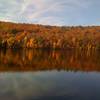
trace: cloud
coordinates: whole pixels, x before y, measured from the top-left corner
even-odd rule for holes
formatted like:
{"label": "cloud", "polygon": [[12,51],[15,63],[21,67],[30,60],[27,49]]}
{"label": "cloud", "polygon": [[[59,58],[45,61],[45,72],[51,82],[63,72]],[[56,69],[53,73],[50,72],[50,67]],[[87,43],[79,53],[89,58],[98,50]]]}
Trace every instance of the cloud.
{"label": "cloud", "polygon": [[37,23],[40,24],[42,23],[44,25],[55,25],[60,26],[64,24],[63,19],[61,19],[58,21],[59,18],[58,17],[54,17],[50,16],[52,17],[45,17],[39,20]]}
{"label": "cloud", "polygon": [[[64,25],[69,24],[67,25],[80,24],[85,24],[83,23],[89,24],[91,20],[92,23],[93,17],[89,18],[90,16],[88,15],[93,13],[92,10],[97,9],[95,8],[100,6],[96,4],[100,4],[100,2],[97,0],[95,0],[95,2],[94,4],[94,0],[8,0],[10,1],[4,0],[0,0],[0,20],[3,20],[17,22],[35,23],[47,24],[54,25]],[[98,16],[95,17],[100,17],[100,15]],[[94,13],[97,14],[97,12]]]}

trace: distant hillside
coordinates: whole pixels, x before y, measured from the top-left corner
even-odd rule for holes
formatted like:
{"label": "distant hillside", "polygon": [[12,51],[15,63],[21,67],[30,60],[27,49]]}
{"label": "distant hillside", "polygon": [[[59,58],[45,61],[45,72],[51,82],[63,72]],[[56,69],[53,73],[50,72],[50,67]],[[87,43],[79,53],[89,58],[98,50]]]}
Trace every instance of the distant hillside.
{"label": "distant hillside", "polygon": [[48,31],[46,32],[54,31],[55,33],[55,29],[59,31],[60,30],[62,29],[59,27],[46,25],[48,26],[45,25],[33,24],[26,24],[22,23],[24,24],[20,23],[16,23],[6,22],[0,22],[0,32],[3,33],[13,33],[14,34],[25,31],[29,32],[33,32],[37,33],[42,32],[40,33],[44,32]]}
{"label": "distant hillside", "polygon": [[100,26],[82,26],[84,27],[80,26],[65,26],[59,27],[61,26],[57,27],[59,26],[51,26],[47,25],[46,27],[46,25],[32,24],[17,23],[5,22],[0,21],[0,33],[13,33],[14,34],[25,31],[29,32],[42,33],[48,32],[61,33],[66,33],[64,32],[69,33],[67,32],[76,33],[80,33],[78,32],[87,33],[91,33],[96,32],[94,33],[100,32]]}
{"label": "distant hillside", "polygon": [[54,26],[31,24],[25,24],[6,22],[0,22],[0,47],[7,48],[19,48],[17,47],[26,48],[59,48],[86,48],[88,49],[99,48],[100,42],[100,26],[83,26],[85,27],[79,26],[61,26],[63,27]]}

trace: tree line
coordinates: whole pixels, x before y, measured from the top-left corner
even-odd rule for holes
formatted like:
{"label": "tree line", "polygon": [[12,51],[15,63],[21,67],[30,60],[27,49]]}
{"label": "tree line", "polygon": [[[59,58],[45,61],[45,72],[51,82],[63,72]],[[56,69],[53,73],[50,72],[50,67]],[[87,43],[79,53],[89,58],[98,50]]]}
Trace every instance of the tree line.
{"label": "tree line", "polygon": [[28,24],[22,23],[24,24],[18,23],[4,22],[0,22],[0,48],[41,48],[58,49],[76,48],[82,50],[84,50],[84,49],[89,51],[90,50],[95,50],[100,49],[100,26],[66,26],[52,26],[46,25],[32,24]]}

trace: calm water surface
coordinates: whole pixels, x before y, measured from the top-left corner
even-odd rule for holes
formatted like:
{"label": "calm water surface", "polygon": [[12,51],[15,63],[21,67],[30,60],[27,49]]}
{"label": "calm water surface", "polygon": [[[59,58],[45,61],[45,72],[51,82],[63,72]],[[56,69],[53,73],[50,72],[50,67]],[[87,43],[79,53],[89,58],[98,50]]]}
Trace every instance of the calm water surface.
{"label": "calm water surface", "polygon": [[41,50],[0,50],[0,100],[100,100],[100,54],[97,52],[88,52],[82,51],[84,52],[78,51],[78,52],[70,50],[64,51],[57,50],[53,51]]}

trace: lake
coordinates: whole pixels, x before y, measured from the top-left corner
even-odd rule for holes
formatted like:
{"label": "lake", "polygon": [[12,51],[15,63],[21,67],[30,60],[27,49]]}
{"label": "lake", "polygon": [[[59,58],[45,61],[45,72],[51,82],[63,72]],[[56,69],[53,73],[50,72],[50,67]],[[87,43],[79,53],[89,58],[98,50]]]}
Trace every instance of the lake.
{"label": "lake", "polygon": [[7,49],[9,50],[0,50],[0,99],[3,100],[100,100],[100,53],[95,51],[88,52],[84,51],[68,50],[42,50],[38,49],[36,50],[29,49],[17,50],[13,50]]}

